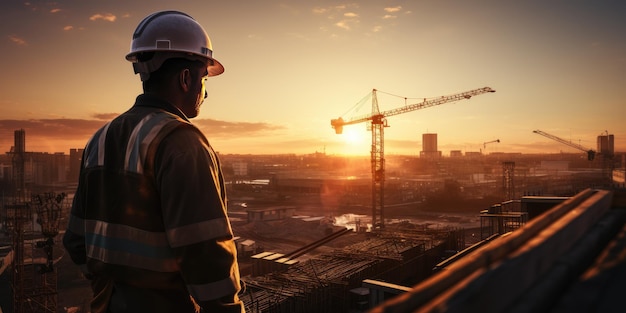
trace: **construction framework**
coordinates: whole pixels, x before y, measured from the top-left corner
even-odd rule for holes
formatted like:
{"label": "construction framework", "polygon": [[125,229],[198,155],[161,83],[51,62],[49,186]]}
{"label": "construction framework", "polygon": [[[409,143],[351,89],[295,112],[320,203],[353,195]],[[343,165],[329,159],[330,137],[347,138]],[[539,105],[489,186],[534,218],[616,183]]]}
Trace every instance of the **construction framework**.
{"label": "construction framework", "polygon": [[53,253],[54,239],[58,233],[59,217],[61,213],[61,204],[66,194],[47,193],[33,196],[30,203],[23,203],[5,206],[7,219],[11,221],[9,227],[12,237],[12,243],[14,254],[12,270],[13,308],[13,313],[57,312],[57,289],[58,277],[54,264]]}
{"label": "construction framework", "polygon": [[513,200],[515,197],[515,173],[514,175],[515,169],[515,162],[511,161],[506,161],[502,163],[503,175],[503,189],[504,193],[505,201],[509,200]]}

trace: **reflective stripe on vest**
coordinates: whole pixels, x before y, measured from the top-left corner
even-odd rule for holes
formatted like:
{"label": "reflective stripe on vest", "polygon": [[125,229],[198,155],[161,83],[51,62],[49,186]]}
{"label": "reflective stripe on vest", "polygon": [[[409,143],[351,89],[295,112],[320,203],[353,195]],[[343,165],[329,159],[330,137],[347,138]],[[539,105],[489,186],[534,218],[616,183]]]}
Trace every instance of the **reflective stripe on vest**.
{"label": "reflective stripe on vest", "polygon": [[[88,220],[72,215],[68,225],[69,231],[85,236],[86,253],[89,258],[101,261],[105,263],[145,269],[160,272],[175,272],[179,270],[178,263],[169,243],[165,232],[152,232],[125,225],[96,220]],[[148,149],[158,135],[168,123],[187,123],[173,114],[165,112],[154,112],[141,119],[133,129],[126,144],[124,171],[142,174],[144,173],[144,165],[150,156],[148,156]],[[111,123],[108,123],[96,133],[86,146],[84,168],[105,166],[106,146],[106,137]]]}
{"label": "reflective stripe on vest", "polygon": [[108,223],[102,221],[84,220],[86,228],[93,231],[85,234],[85,242],[88,257],[102,261],[106,263],[135,267],[139,267],[150,270],[161,272],[174,272],[179,269],[176,259],[171,250],[168,244],[165,234],[161,232],[151,232],[124,225]]}
{"label": "reflective stripe on vest", "polygon": [[166,124],[177,119],[174,115],[167,113],[154,113],[143,118],[133,130],[129,139],[128,144],[126,149],[125,164],[124,170],[139,173],[143,173],[143,166],[145,163],[147,155],[147,151],[150,144]]}
{"label": "reflective stripe on vest", "polygon": [[[137,173],[142,174],[144,170],[143,166],[146,161],[148,148],[154,139],[164,127],[164,126],[173,121],[183,123],[187,122],[170,113],[164,112],[155,112],[144,117],[134,128],[129,137],[126,150],[124,170]],[[108,123],[88,142],[87,146],[85,167],[103,166],[105,157],[105,143],[108,130],[110,123]]]}
{"label": "reflective stripe on vest", "polygon": [[101,166],[104,164],[104,148],[105,144],[106,134],[110,125],[110,121],[102,128],[88,141],[86,146],[84,166],[86,167]]}

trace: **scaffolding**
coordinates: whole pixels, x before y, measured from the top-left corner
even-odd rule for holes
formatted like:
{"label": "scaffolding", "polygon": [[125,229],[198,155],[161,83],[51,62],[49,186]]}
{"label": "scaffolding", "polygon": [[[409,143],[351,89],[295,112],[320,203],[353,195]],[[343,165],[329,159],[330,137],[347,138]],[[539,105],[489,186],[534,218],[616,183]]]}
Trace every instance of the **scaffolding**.
{"label": "scaffolding", "polygon": [[492,206],[487,210],[480,211],[480,225],[481,233],[480,238],[481,240],[486,239],[491,236],[499,234],[500,235],[507,233],[520,228],[528,222],[528,213],[519,211],[505,211],[502,204],[497,204]]}
{"label": "scaffolding", "polygon": [[31,202],[5,205],[7,221],[12,221],[8,224],[12,238],[12,245],[14,253],[14,258],[12,270],[13,312],[22,313],[57,312],[57,273],[54,267],[53,251],[54,239],[58,234],[62,202],[66,194],[47,193],[33,196]]}
{"label": "scaffolding", "polygon": [[[367,306],[369,301],[367,295],[370,291],[364,292],[362,285],[364,279],[398,283],[402,283],[420,281],[432,274],[432,269],[446,249],[451,249],[456,251],[460,249],[459,244],[464,246],[463,231],[458,229],[436,230],[423,230],[407,228],[392,229],[393,225],[388,225],[385,229],[374,234],[366,240],[338,249],[312,257],[304,261],[289,263],[284,260],[285,253],[263,252],[254,256],[253,275],[247,276],[243,279],[247,287],[245,293],[240,296],[246,307],[246,312],[255,313],[311,312],[348,312],[362,306]],[[433,248],[425,249],[429,242]]]}
{"label": "scaffolding", "polygon": [[515,162],[510,161],[506,161],[502,163],[503,171],[503,186],[505,201],[515,199],[515,185],[514,176],[515,166]]}

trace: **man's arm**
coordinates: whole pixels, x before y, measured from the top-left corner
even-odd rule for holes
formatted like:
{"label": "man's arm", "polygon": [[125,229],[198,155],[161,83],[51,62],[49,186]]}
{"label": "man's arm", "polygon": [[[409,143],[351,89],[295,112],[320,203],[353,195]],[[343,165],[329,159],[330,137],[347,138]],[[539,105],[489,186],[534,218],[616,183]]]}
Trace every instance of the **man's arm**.
{"label": "man's arm", "polygon": [[86,264],[86,256],[84,230],[84,211],[81,204],[81,198],[80,194],[82,189],[79,184],[73,200],[66,231],[63,237],[63,243],[64,247],[70,256],[73,262],[78,265],[85,274],[87,273]]}
{"label": "man's arm", "polygon": [[243,312],[243,305],[236,295],[241,290],[239,272],[236,255],[236,248],[227,214],[225,190],[221,171],[215,154],[200,132],[190,126],[174,131],[161,142],[158,155],[155,159],[155,177],[161,194],[163,217],[169,242],[178,259],[182,276],[190,293],[202,308],[211,312]]}

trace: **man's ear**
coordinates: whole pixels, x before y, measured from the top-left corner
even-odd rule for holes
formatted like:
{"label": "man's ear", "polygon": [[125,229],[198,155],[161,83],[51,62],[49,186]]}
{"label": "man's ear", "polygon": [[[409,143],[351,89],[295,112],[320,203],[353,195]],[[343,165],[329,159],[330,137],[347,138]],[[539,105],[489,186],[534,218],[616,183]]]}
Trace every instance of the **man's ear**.
{"label": "man's ear", "polygon": [[182,90],[186,92],[190,90],[192,82],[192,79],[191,74],[189,69],[185,69],[180,72],[179,77],[179,83],[182,89]]}

